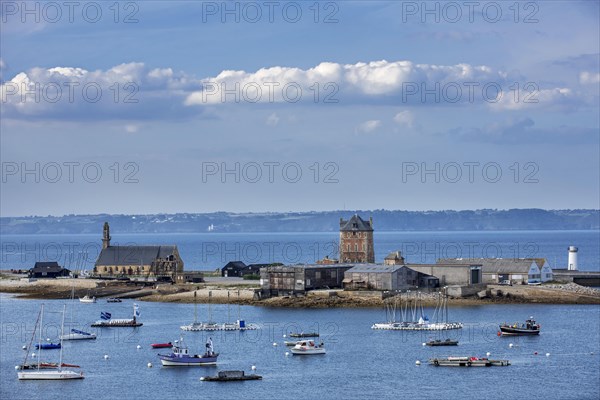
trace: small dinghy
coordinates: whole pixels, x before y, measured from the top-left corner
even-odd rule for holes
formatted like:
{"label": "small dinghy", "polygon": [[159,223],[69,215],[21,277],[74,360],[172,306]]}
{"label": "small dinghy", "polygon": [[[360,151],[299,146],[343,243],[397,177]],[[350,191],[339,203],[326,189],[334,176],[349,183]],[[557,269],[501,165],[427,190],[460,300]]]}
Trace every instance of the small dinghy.
{"label": "small dinghy", "polygon": [[487,358],[469,357],[445,357],[443,358],[433,358],[428,361],[430,365],[438,366],[469,367],[479,367],[502,366],[510,366],[510,360],[491,360]]}
{"label": "small dinghy", "polygon": [[120,303],[123,301],[119,298],[108,298],[107,301],[107,303]]}
{"label": "small dinghy", "polygon": [[154,348],[169,348],[173,347],[172,343],[170,342],[166,343],[155,343],[151,344],[151,347]]}
{"label": "small dinghy", "polygon": [[304,338],[319,337],[319,335],[320,334],[312,332],[314,333],[290,333],[289,336],[293,338]]}
{"label": "small dinghy", "polygon": [[46,350],[51,349],[59,349],[61,348],[61,344],[59,343],[38,343],[34,345],[36,349],[42,349]]}

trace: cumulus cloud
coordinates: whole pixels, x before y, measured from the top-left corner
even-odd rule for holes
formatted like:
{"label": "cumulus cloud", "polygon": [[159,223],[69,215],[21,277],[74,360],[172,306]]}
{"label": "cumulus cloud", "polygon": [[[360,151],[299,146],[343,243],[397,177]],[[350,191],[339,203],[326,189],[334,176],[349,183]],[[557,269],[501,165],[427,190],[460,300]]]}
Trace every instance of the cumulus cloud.
{"label": "cumulus cloud", "polygon": [[2,115],[12,118],[83,119],[143,119],[178,118],[199,113],[182,105],[185,97],[200,86],[200,81],[183,73],[176,74],[170,69],[149,69],[142,63],[128,63],[118,65],[106,70],[91,71],[76,67],[33,68],[25,72],[20,72],[0,86],[0,95],[3,105]]}
{"label": "cumulus cloud", "polygon": [[596,84],[600,83],[600,73],[596,72],[582,71],[579,76],[579,80],[581,84]]}
{"label": "cumulus cloud", "polygon": [[133,124],[128,124],[126,125],[125,126],[125,131],[128,133],[136,133],[139,131],[140,127],[139,125]]}
{"label": "cumulus cloud", "polygon": [[356,128],[356,132],[359,133],[371,133],[373,132],[381,126],[381,121],[379,120],[369,120],[359,124]]}
{"label": "cumulus cloud", "polygon": [[411,111],[407,110],[406,110],[399,112],[394,116],[393,120],[399,125],[404,126],[410,128],[412,128],[414,124],[414,115]]}

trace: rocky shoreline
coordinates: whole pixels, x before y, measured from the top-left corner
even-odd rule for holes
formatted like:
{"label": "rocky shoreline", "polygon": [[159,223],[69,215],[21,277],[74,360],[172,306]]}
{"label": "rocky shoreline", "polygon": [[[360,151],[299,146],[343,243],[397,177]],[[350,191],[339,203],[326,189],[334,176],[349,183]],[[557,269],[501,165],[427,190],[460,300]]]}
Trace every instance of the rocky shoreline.
{"label": "rocky shoreline", "polygon": [[[0,280],[0,292],[16,294],[19,298],[38,299],[69,299],[74,288],[76,298],[86,295],[95,296],[99,299],[111,297],[136,298],[142,301],[184,303],[208,303],[209,299],[214,304],[237,304],[270,307],[297,308],[347,308],[382,307],[384,303],[380,292],[367,293],[347,292],[339,290],[317,291],[298,296],[287,296],[258,299],[255,293],[257,288],[246,285],[200,283],[202,284],[169,285],[165,284],[152,287],[132,287],[118,282],[88,279],[42,279],[32,282],[6,277]],[[573,283],[566,284],[550,284],[539,286],[506,286],[490,285],[475,296],[459,298],[450,298],[448,302],[449,306],[467,306],[493,304],[535,303],[540,304],[600,304],[600,290],[581,286]],[[423,293],[419,295],[424,306],[435,306],[438,302],[436,293]],[[402,301],[412,300],[403,294]]]}

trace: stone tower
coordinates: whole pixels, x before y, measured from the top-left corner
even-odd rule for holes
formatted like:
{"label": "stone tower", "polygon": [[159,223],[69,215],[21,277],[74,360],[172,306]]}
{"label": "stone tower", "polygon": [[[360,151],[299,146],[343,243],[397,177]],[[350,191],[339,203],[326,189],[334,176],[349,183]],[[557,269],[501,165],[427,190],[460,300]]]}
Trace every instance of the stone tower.
{"label": "stone tower", "polygon": [[111,239],[110,234],[110,230],[108,222],[106,222],[104,223],[103,232],[103,238],[102,240],[103,244],[102,248],[105,249],[109,247],[110,247],[110,241]]}
{"label": "stone tower", "polygon": [[340,263],[375,263],[373,241],[373,221],[371,216],[368,222],[363,220],[356,214],[347,221],[340,217]]}

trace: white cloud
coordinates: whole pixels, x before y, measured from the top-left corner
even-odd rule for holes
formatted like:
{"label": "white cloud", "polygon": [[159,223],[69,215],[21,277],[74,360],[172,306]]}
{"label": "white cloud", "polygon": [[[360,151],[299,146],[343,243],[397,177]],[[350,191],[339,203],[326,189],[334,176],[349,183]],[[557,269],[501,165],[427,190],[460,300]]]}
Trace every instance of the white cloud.
{"label": "white cloud", "polygon": [[397,124],[408,127],[408,128],[412,128],[414,124],[414,115],[411,111],[407,110],[405,110],[396,114],[393,119]]}
{"label": "white cloud", "polygon": [[267,118],[266,123],[267,125],[272,126],[277,126],[279,122],[280,118],[279,117],[276,113],[273,113]]}
{"label": "white cloud", "polygon": [[381,126],[381,121],[379,120],[369,120],[362,123],[356,127],[356,132],[361,133],[371,133],[373,132]]}
{"label": "white cloud", "polygon": [[600,73],[594,72],[584,71],[582,72],[581,72],[579,76],[579,80],[581,84],[596,84],[600,83]]}

